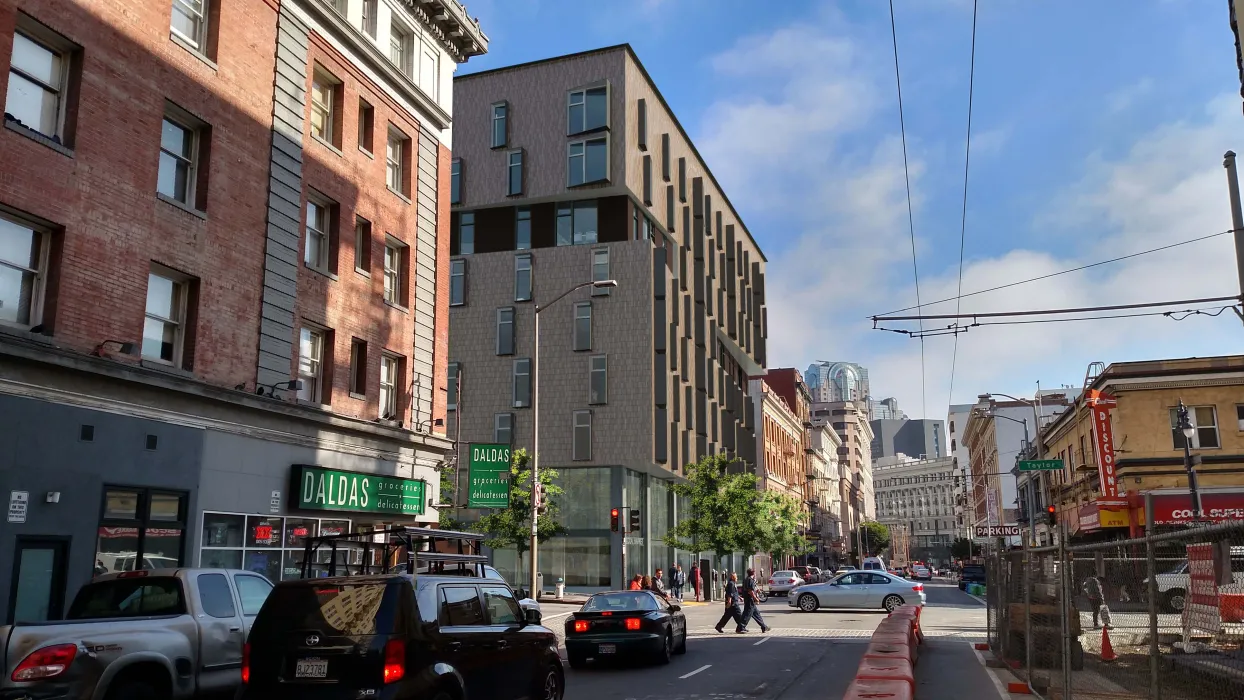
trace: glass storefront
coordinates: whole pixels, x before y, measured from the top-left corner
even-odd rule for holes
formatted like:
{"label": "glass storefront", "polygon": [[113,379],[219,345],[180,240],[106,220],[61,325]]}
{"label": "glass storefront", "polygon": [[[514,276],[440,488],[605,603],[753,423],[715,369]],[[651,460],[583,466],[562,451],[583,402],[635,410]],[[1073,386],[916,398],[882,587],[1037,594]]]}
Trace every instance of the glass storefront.
{"label": "glass storefront", "polygon": [[610,492],[610,468],[564,468],[558,469],[557,485],[564,490],[559,503],[562,524],[569,530],[595,530],[608,531],[610,527],[609,512],[612,507]]}
{"label": "glass storefront", "polygon": [[183,563],[186,494],[181,492],[168,492],[116,487],[105,487],[103,517],[97,531],[97,546],[94,574],[98,575],[111,572],[176,567]]}
{"label": "glass storefront", "polygon": [[653,569],[660,568],[666,572],[667,584],[669,579],[669,573],[674,562],[674,549],[664,544],[663,539],[672,523],[670,493],[667,482],[653,477],[649,482],[648,502],[649,506],[648,529]]}
{"label": "glass storefront", "polygon": [[[213,512],[204,512],[199,566],[206,568],[220,568],[243,569],[262,574],[272,581],[300,578],[304,556],[304,544],[307,537],[337,534],[350,531],[351,520],[253,515]],[[327,564],[332,554],[326,551],[319,551],[316,560],[322,564]]]}

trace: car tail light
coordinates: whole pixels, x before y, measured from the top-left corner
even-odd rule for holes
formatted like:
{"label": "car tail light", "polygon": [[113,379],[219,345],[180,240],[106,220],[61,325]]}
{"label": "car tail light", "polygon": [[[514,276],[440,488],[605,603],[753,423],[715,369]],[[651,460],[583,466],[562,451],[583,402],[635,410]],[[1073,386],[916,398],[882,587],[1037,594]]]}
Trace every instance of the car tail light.
{"label": "car tail light", "polygon": [[589,621],[585,620],[575,620],[574,625],[574,632],[580,633],[588,631],[590,625]]}
{"label": "car tail light", "polygon": [[775,580],[772,578],[770,578],[768,582],[770,585],[774,585],[775,584]]}
{"label": "car tail light", "polygon": [[912,591],[920,592],[924,590],[923,584],[918,583],[912,587]]}
{"label": "car tail light", "polygon": [[250,653],[251,647],[249,643],[245,643],[243,649],[241,675],[242,684],[248,684],[250,675]]}
{"label": "car tail light", "polygon": [[627,630],[635,631],[641,629],[641,620],[638,618],[627,618],[625,621],[625,626]]}
{"label": "car tail light", "polygon": [[11,674],[11,680],[17,682],[25,682],[48,679],[59,676],[65,672],[76,657],[77,649],[77,644],[63,644],[37,649],[26,657]]}
{"label": "car tail light", "polygon": [[390,639],[386,644],[384,650],[384,659],[383,676],[385,684],[395,683],[405,676],[406,646],[404,641],[399,639]]}
{"label": "car tail light", "polygon": [[122,573],[117,576],[121,579],[148,577],[149,573],[147,570],[138,570],[136,571],[131,571]]}

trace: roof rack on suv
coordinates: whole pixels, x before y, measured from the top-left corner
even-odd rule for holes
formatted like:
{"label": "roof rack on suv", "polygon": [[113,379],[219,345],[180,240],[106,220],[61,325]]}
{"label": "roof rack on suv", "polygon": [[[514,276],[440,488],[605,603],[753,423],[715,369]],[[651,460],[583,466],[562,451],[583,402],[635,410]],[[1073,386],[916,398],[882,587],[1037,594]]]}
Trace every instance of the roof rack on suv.
{"label": "roof rack on suv", "polygon": [[[474,533],[408,526],[395,526],[388,529],[342,533],[305,538],[301,578],[310,578],[315,567],[324,563],[315,561],[317,552],[326,547],[331,554],[327,566],[327,577],[336,576],[339,562],[338,552],[361,552],[361,563],[357,565],[341,564],[345,575],[357,575],[393,573],[395,568],[389,564],[391,556],[396,559],[405,552],[405,572],[411,574],[426,564],[428,573],[439,573],[447,564],[472,565],[478,576],[482,577],[489,557],[479,554],[485,535]],[[374,554],[380,554],[380,563],[376,565]]]}

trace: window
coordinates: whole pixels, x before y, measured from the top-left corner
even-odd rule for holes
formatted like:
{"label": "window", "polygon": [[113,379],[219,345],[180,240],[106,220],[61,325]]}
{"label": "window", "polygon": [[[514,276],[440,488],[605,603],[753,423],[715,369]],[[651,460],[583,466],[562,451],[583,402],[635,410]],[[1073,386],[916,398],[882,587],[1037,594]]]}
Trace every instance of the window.
{"label": "window", "polygon": [[236,608],[234,604],[232,591],[224,574],[198,574],[197,579],[197,586],[203,611],[213,618],[224,619],[236,617]]}
{"label": "window", "polygon": [[1236,405],[1237,419],[1237,429],[1244,432],[1244,405]]}
{"label": "window", "polygon": [[594,355],[589,358],[589,405],[607,404],[607,355]]}
{"label": "window", "polygon": [[459,398],[459,384],[461,376],[461,367],[459,362],[449,362],[447,369],[448,382],[447,391],[447,410],[457,410]]}
{"label": "window", "polygon": [[344,18],[348,12],[348,0],[329,0],[332,7],[338,14]]}
{"label": "window", "polygon": [[405,197],[409,197],[409,188],[407,187],[405,174],[410,155],[410,139],[395,129],[390,129],[386,153],[387,183],[389,189]]}
{"label": "window", "polygon": [[50,234],[33,225],[0,214],[0,323],[28,328],[41,323],[45,284],[47,271]]}
{"label": "window", "polygon": [[526,358],[513,360],[513,400],[512,404],[514,408],[526,408],[531,406],[531,360]]}
{"label": "window", "polygon": [[507,179],[507,196],[521,195],[523,191],[524,178],[523,161],[523,152],[522,149],[508,152]]}
{"label": "window", "polygon": [[399,306],[406,306],[405,277],[404,273],[409,249],[406,245],[390,237],[386,242],[384,254],[384,301]]}
{"label": "window", "polygon": [[399,370],[400,358],[382,353],[380,370],[379,417],[385,420],[398,420],[400,383]]}
{"label": "window", "polygon": [[508,128],[507,124],[508,104],[504,102],[492,104],[492,117],[491,148],[501,148],[507,145]]}
{"label": "window", "polygon": [[586,201],[560,203],[557,209],[556,232],[556,242],[557,246],[572,245],[595,244],[598,238],[597,227],[597,208],[595,199]]}
{"label": "window", "polygon": [[324,403],[323,384],[323,367],[326,333],[321,330],[304,327],[300,331],[298,377],[302,383],[302,387],[298,392],[298,399],[315,403]]}
{"label": "window", "polygon": [[474,253],[474,248],[475,216],[473,212],[463,212],[460,214],[459,227],[459,254],[465,255]]}
{"label": "window", "polygon": [[644,155],[642,163],[642,184],[643,202],[645,206],[652,206],[652,162],[651,155]]}
{"label": "window", "polygon": [[568,186],[572,187],[597,182],[606,181],[609,177],[608,137],[601,137],[593,139],[571,142],[568,147]]}
{"label": "window", "polygon": [[592,307],[590,302],[581,302],[574,305],[574,317],[573,342],[575,351],[584,351],[591,350],[591,333]]}
{"label": "window", "polygon": [[14,119],[23,126],[62,144],[68,145],[66,122],[66,100],[71,56],[77,49],[75,45],[19,12],[13,41],[7,95],[3,110],[7,119]]}
{"label": "window", "polygon": [[515,258],[515,281],[514,298],[515,302],[528,301],[532,300],[532,259],[531,255],[517,255]]}
{"label": "window", "polygon": [[678,181],[679,201],[684,204],[687,201],[686,192],[686,158],[678,158]]}
{"label": "window", "polygon": [[[1189,421],[1195,429],[1195,433],[1191,441],[1190,448],[1197,449],[1219,448],[1221,446],[1218,435],[1216,416],[1216,410],[1214,406],[1188,406]],[[1185,437],[1178,426],[1178,413],[1176,408],[1171,408],[1169,412],[1175,449],[1180,450],[1184,448]]]}
{"label": "window", "polygon": [[424,40],[421,44],[421,51],[419,81],[419,85],[428,96],[434,100],[438,100],[438,83],[440,50]]}
{"label": "window", "polygon": [[526,250],[531,248],[531,212],[529,207],[516,207],[515,236],[515,246],[516,250]]}
{"label": "window", "polygon": [[172,0],[171,25],[171,31],[177,36],[202,53],[206,51],[209,16],[208,0]]}
{"label": "window", "polygon": [[[610,280],[610,260],[608,247],[592,250],[592,261],[591,280],[594,282]],[[592,287],[591,296],[609,296],[612,290],[607,287]]]}
{"label": "window", "polygon": [[669,133],[662,133],[662,177],[665,182],[671,182],[670,139]]}
{"label": "window", "polygon": [[306,232],[304,260],[307,267],[325,273],[331,272],[330,258],[332,237],[332,218],[335,213],[336,205],[326,200],[308,197],[306,209]]}
{"label": "window", "polygon": [[514,413],[498,413],[494,415],[494,437],[493,442],[500,444],[513,444],[513,431]]}
{"label": "window", "polygon": [[378,0],[363,0],[362,5],[362,19],[361,26],[364,32],[374,39],[377,39],[377,20],[378,14],[377,10]]}
{"label": "window", "polygon": [[145,314],[144,330],[141,352],[143,358],[177,366],[181,365],[185,328],[187,285],[185,279],[161,268],[159,275],[156,271],[149,272]]}
{"label": "window", "polygon": [[466,260],[456,259],[450,261],[450,306],[459,306],[465,304],[466,288],[465,286]]}
{"label": "window", "polygon": [[503,586],[481,586],[489,619],[489,624],[509,626],[522,624],[523,615],[518,604],[510,590]]}
{"label": "window", "polygon": [[177,492],[161,492],[144,489],[105,487],[103,513],[98,530],[94,574],[176,567],[183,563],[183,541],[185,529],[186,494]]}
{"label": "window", "polygon": [[440,591],[440,624],[445,627],[466,626],[486,625],[484,612],[479,600],[477,589],[473,586],[441,586]]}
{"label": "window", "polygon": [[336,121],[340,82],[327,73],[317,68],[313,75],[311,95],[311,135],[327,144],[340,148]]}
{"label": "window", "polygon": [[[300,579],[306,538],[350,532],[350,521],[297,517],[203,512],[199,566],[205,568],[243,569],[264,575],[271,581]],[[232,575],[237,586],[243,615],[256,615],[273,588],[270,584],[259,577],[244,573],[237,573]],[[311,570],[326,575],[329,559],[323,558]],[[346,563],[339,553],[338,564]]]}
{"label": "window", "polygon": [[169,106],[162,124],[157,185],[157,192],[167,198],[190,207],[204,208],[205,199],[198,196],[200,141],[204,131],[202,123]]}
{"label": "window", "polygon": [[[676,217],[675,212],[676,206],[674,200],[674,186],[669,184],[666,188],[666,227],[669,232],[673,233],[675,230],[675,221]],[[724,254],[721,256],[724,258]]]}
{"label": "window", "polygon": [[450,204],[461,204],[461,188],[462,164],[460,159],[454,159],[451,163],[451,191]]}
{"label": "window", "polygon": [[637,138],[638,148],[642,151],[647,151],[647,126],[646,99],[639,99],[637,102]]}
{"label": "window", "polygon": [[369,221],[360,217],[356,217],[355,228],[355,269],[366,274],[370,274],[372,226]]}
{"label": "window", "polygon": [[367,342],[353,337],[351,342],[350,373],[350,386],[349,390],[352,395],[359,397],[365,396],[367,384]]}
{"label": "window", "polygon": [[411,60],[411,40],[410,35],[403,27],[392,23],[390,37],[390,59],[403,74],[410,76],[412,71]]}
{"label": "window", "polygon": [[608,90],[607,85],[570,92],[568,96],[568,134],[572,135],[608,127]]}
{"label": "window", "polygon": [[496,317],[496,355],[514,355],[515,347],[514,312],[513,307],[497,308]]}
{"label": "window", "polygon": [[374,112],[374,108],[367,102],[360,98],[358,112],[358,147],[369,154],[373,152]]}
{"label": "window", "polygon": [[573,412],[573,449],[572,460],[577,461],[584,461],[591,460],[592,424],[592,412],[588,410],[579,410]]}

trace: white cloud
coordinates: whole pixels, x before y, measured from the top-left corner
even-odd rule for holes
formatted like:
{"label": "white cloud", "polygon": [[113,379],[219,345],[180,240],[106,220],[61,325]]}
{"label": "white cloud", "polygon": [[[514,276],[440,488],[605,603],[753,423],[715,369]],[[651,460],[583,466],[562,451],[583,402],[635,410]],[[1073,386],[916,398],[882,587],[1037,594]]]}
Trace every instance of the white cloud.
{"label": "white cloud", "polygon": [[[904,182],[892,85],[885,47],[860,44],[831,23],[804,23],[742,40],[711,61],[719,77],[734,84],[732,94],[708,109],[699,142],[720,180],[767,244],[770,366],[806,367],[813,360],[852,360],[869,366],[875,394],[897,396],[909,415],[945,416],[953,337],[928,338],[923,345],[927,404],[922,394],[920,342],[873,330],[865,315],[914,304]],[[965,293],[1230,228],[1221,155],[1243,135],[1235,97],[1215,99],[1187,119],[1138,135],[1131,149],[1120,155],[1087,154],[1081,179],[1051,198],[1042,215],[993,234],[1012,237],[1014,248],[1001,256],[973,256],[970,245],[962,280]],[[1031,394],[1035,385],[1080,384],[1087,362],[1230,353],[1238,348],[1239,321],[1229,312],[1216,319],[1194,318],[1179,323],[1160,317],[1110,321],[977,327],[958,339],[954,401],[968,401],[983,391]],[[1237,292],[1231,240],[1223,238],[963,300],[963,311],[1075,307],[1215,296]],[[921,294],[925,301],[955,296],[958,280],[956,264],[938,270],[922,267]],[[975,135],[974,153],[998,153],[1017,137],[1006,126]],[[916,223],[921,224],[922,144],[908,132]],[[815,61],[781,50],[781,46],[814,46]],[[953,302],[927,311],[953,311]],[[791,229],[778,234],[774,221]]]}

